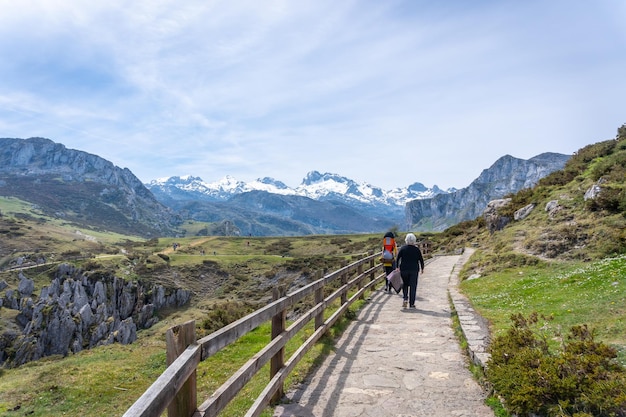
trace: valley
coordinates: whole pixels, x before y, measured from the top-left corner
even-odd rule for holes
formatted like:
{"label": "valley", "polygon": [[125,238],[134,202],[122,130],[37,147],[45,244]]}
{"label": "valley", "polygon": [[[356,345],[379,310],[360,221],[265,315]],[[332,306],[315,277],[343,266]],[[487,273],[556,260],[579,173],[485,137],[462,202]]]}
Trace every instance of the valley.
{"label": "valley", "polygon": [[[176,226],[177,234],[152,236],[123,232],[124,227],[109,229],[50,211],[20,196],[0,196],[0,338],[6,363],[0,369],[0,417],[23,415],[120,415],[165,368],[164,333],[170,326],[194,319],[199,337],[210,333],[266,303],[273,287],[298,288],[312,281],[320,271],[334,270],[357,255],[378,250],[382,233],[311,234],[300,236],[222,236],[199,233],[213,226],[212,222],[180,218]],[[570,326],[589,324],[598,340],[611,345],[620,364],[626,364],[626,326],[623,320],[626,289],[625,261],[626,247],[626,127],[619,129],[617,138],[580,149],[561,169],[545,176],[535,185],[504,196],[492,211],[435,232],[418,233],[418,239],[429,240],[433,256],[472,247],[475,251],[460,274],[462,291],[467,294],[475,308],[488,320],[494,337],[507,331],[511,315],[538,313],[549,319],[545,328],[567,331]],[[126,344],[110,339],[111,343],[71,342],[78,348],[63,354],[55,353],[15,366],[7,366],[20,350],[10,342],[19,339],[29,322],[25,311],[35,311],[41,293],[49,289],[56,278],[59,299],[67,282],[69,298],[81,295],[76,283],[82,283],[88,297],[99,281],[107,288],[105,306],[117,308],[103,322],[114,325],[119,311],[126,310],[134,323],[151,323],[136,330],[136,340]],[[226,377],[220,370],[224,363],[236,362],[238,346],[202,369],[216,381]],[[327,339],[294,376],[295,384],[333,344]],[[178,290],[190,296],[182,305],[163,305],[147,316],[145,305],[157,305]],[[65,316],[79,324],[85,316],[75,312]],[[51,317],[52,307],[40,307],[41,317]],[[141,300],[133,307],[117,301],[122,299]],[[395,228],[400,243],[406,231]],[[199,387],[202,394],[211,392],[212,386]],[[72,312],[74,297],[65,305]],[[264,328],[254,337],[266,338]],[[160,291],[163,297],[153,297]]]}

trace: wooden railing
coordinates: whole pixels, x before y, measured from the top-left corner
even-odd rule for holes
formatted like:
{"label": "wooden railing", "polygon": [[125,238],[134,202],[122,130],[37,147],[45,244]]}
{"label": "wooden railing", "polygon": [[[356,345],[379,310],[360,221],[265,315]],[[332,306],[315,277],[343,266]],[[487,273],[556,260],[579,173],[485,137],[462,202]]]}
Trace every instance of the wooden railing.
{"label": "wooden railing", "polygon": [[[190,322],[169,329],[166,334],[168,367],[148,389],[126,412],[122,417],[159,417],[167,407],[169,417],[194,417],[217,416],[245,385],[266,363],[270,362],[269,382],[248,411],[246,417],[259,416],[268,405],[282,397],[285,379],[303,357],[357,299],[364,299],[364,294],[385,277],[378,260],[380,253],[368,255],[297,290],[285,295],[284,290],[274,289],[274,302],[199,340],[195,341],[195,323]],[[197,407],[196,372],[198,364],[262,324],[271,320],[272,339],[266,346],[252,357],[204,402]],[[287,361],[284,360],[286,344],[313,319],[315,323],[315,330]],[[314,296],[314,305],[287,328],[286,323],[287,311],[308,296]],[[324,321],[324,312],[337,298],[341,301],[337,309]],[[329,287],[333,293],[324,297]]]}

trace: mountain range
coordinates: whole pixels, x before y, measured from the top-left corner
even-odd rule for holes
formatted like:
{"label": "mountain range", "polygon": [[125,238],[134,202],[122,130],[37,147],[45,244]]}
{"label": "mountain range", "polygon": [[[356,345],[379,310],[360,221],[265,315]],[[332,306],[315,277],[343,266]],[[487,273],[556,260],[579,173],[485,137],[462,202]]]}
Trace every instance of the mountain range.
{"label": "mountain range", "polygon": [[[146,185],[159,201],[194,220],[212,222],[229,219],[240,226],[241,232],[266,235],[269,225],[280,223],[284,234],[288,225],[274,218],[289,219],[298,222],[292,224],[294,234],[311,233],[346,233],[383,231],[392,227],[422,231],[439,231],[463,221],[473,219],[480,215],[489,201],[534,185],[542,178],[554,171],[562,169],[570,156],[556,153],[543,153],[527,160],[506,155],[500,158],[467,187],[459,190],[453,188],[444,190],[436,186],[429,188],[418,181],[406,188],[397,188],[389,191],[364,183],[358,183],[348,178],[330,173],[310,172],[294,190],[283,183],[269,177],[246,183],[229,176],[210,184],[197,177],[190,176],[161,178]],[[335,204],[330,207],[321,205],[314,208],[314,213],[310,213],[311,200]],[[255,211],[264,214],[263,224],[254,224]],[[318,218],[318,223],[311,222],[311,218]]]}
{"label": "mountain range", "polygon": [[359,183],[337,174],[310,171],[297,188],[289,188],[283,182],[267,177],[248,183],[242,182],[228,175],[216,182],[209,183],[191,175],[180,177],[176,176],[154,180],[146,185],[159,201],[190,219],[213,223],[228,220],[237,225],[240,234],[261,235],[275,235],[329,234],[381,231],[403,223],[405,203],[414,199],[430,198],[439,194],[457,191],[453,189],[443,191],[436,186],[429,188],[420,183],[415,183],[406,188],[398,188],[389,191],[364,183]]}
{"label": "mountain range", "polygon": [[290,188],[280,181],[269,177],[261,178],[249,183],[240,181],[229,175],[216,182],[208,183],[197,177],[191,175],[167,177],[151,181],[147,186],[154,194],[166,199],[176,200],[180,199],[187,200],[192,196],[204,201],[226,201],[234,195],[252,191],[264,191],[272,194],[300,196],[322,201],[327,200],[340,200],[353,203],[357,202],[368,205],[375,205],[404,206],[409,200],[431,198],[438,194],[457,191],[453,188],[444,191],[435,185],[429,189],[421,183],[417,182],[406,188],[398,188],[388,191],[379,188],[366,183],[358,183],[348,178],[335,174],[310,171],[297,188]]}
{"label": "mountain range", "polygon": [[241,182],[227,175],[220,181],[209,183],[191,175],[166,177],[144,184],[126,168],[122,169],[98,156],[71,149],[45,138],[15,139],[0,139],[0,195],[16,197],[29,202],[45,214],[84,226],[147,237],[181,235],[183,222],[191,220],[208,223],[198,234],[221,235],[291,236],[313,234],[341,234],[383,232],[394,227],[404,230],[439,230],[464,220],[475,218],[490,200],[532,185],[545,175],[562,168],[570,156],[552,153],[541,154],[527,161],[507,155],[499,159],[466,188],[442,190],[436,186],[429,188],[417,181],[408,187],[386,190],[331,173],[309,172],[298,187],[291,189],[280,181],[266,177],[249,183]]}

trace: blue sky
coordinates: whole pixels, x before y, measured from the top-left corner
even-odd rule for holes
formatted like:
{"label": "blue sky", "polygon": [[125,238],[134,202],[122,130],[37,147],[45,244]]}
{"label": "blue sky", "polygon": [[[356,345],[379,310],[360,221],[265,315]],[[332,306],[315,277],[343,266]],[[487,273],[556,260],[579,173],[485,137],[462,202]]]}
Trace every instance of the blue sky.
{"label": "blue sky", "polygon": [[626,122],[626,2],[622,0],[538,0],[516,1],[328,0],[126,1],[0,0],[0,137],[45,137],[71,148],[96,154],[132,171],[144,182],[163,177],[192,174],[212,183],[228,174],[246,182],[269,175],[295,188],[311,170],[334,173],[390,190],[419,182],[430,186],[463,188],[505,153],[525,160],[544,152],[572,153],[589,144],[615,137],[617,128]]}

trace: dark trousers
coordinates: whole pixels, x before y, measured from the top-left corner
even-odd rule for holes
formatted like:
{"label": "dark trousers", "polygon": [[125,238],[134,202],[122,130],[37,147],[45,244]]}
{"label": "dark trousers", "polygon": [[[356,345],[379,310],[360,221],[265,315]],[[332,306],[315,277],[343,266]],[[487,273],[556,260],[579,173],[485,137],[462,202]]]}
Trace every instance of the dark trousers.
{"label": "dark trousers", "polygon": [[[395,269],[394,265],[384,265],[384,267],[385,275],[387,276]],[[386,279],[385,282],[385,290],[391,290],[392,287],[390,282]]]}
{"label": "dark trousers", "polygon": [[406,301],[408,300],[410,306],[414,306],[416,298],[416,290],[418,282],[418,271],[401,271],[401,275],[403,282],[403,300]]}

